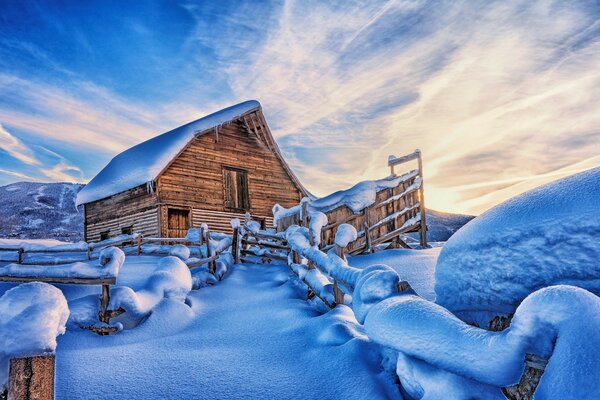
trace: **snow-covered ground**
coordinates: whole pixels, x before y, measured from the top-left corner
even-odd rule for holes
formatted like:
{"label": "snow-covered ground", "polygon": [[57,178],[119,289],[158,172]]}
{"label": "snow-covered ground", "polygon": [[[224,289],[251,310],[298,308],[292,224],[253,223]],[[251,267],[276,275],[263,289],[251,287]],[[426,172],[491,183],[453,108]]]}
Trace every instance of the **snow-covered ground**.
{"label": "snow-covered ground", "polygon": [[[136,328],[106,337],[101,337],[86,331],[70,331],[58,338],[56,383],[57,399],[95,398],[100,391],[109,398],[150,399],[161,398],[193,399],[260,398],[400,398],[393,378],[381,372],[381,362],[377,346],[368,341],[346,306],[322,316],[307,303],[286,265],[237,265],[227,278],[215,286],[191,292],[188,297],[189,305],[165,298],[145,322]],[[143,278],[155,270],[159,257],[128,257],[119,277],[119,284],[126,284],[134,288],[142,288],[145,283]],[[81,290],[67,290],[67,297],[84,295]]]}
{"label": "snow-covered ground", "polygon": [[437,302],[462,318],[480,323],[496,315],[513,313],[522,300],[537,289],[558,284],[579,286],[600,295],[600,193],[600,167],[564,178],[517,196],[495,207],[471,221],[456,233],[443,248],[436,269],[436,284]]}
{"label": "snow-covered ground", "polygon": [[383,264],[390,266],[399,274],[400,278],[409,282],[414,290],[421,296],[431,301],[435,301],[435,266],[442,247],[420,250],[398,249],[380,251],[372,254],[356,256],[348,258],[349,264],[353,266],[361,269],[372,265]]}

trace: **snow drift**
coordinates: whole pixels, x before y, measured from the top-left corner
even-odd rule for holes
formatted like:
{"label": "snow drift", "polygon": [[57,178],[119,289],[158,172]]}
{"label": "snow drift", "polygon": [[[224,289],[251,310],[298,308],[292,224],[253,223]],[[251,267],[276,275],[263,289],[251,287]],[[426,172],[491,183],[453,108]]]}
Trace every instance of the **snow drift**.
{"label": "snow drift", "polygon": [[457,232],[442,249],[436,268],[436,286],[437,302],[463,318],[479,322],[499,314],[511,314],[527,295],[540,288],[557,284],[567,284],[585,288],[596,294],[600,293],[600,213],[598,207],[600,199],[600,168],[596,168],[554,182],[525,193],[505,202],[474,219]]}
{"label": "snow drift", "polygon": [[[438,378],[443,379],[449,392],[467,389],[471,393],[488,393],[487,398],[495,398],[493,387],[509,386],[518,382],[523,371],[526,352],[550,359],[535,394],[537,399],[570,398],[596,398],[600,396],[600,360],[597,355],[597,350],[600,346],[600,298],[586,290],[571,286],[562,285],[541,289],[528,296],[517,309],[510,327],[501,332],[491,332],[468,325],[440,306],[413,295],[399,295],[391,297],[373,306],[368,313],[365,322],[366,333],[372,340],[400,351],[397,370],[403,383],[416,398],[433,398],[439,387]],[[444,372],[434,373],[437,368]]]}
{"label": "snow drift", "polygon": [[57,344],[56,337],[65,333],[65,326],[69,313],[66,299],[60,290],[48,284],[35,282],[22,284],[7,291],[0,299],[0,392],[4,390],[7,383],[8,373],[8,365],[10,358],[40,355],[54,352]]}

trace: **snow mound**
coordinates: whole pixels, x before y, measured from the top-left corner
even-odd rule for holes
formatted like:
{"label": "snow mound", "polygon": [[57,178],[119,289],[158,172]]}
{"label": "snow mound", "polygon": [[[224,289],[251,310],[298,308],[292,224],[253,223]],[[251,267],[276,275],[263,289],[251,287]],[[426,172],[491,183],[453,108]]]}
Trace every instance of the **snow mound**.
{"label": "snow mound", "polygon": [[187,260],[190,256],[190,250],[187,246],[179,244],[175,244],[177,245],[172,246],[169,252],[169,255],[177,257],[183,261]]}
{"label": "snow mound", "polygon": [[585,288],[596,294],[600,293],[600,215],[598,207],[600,196],[600,168],[596,168],[554,182],[525,193],[503,203],[474,219],[452,236],[442,250],[436,266],[436,288],[437,302],[463,318],[478,322],[496,315],[512,313],[527,295],[540,288],[556,284],[567,284]]}
{"label": "snow mound", "polygon": [[6,291],[0,299],[0,393],[6,387],[8,375],[8,365],[10,358],[39,355],[55,352],[57,343],[55,338],[65,332],[65,325],[69,315],[69,311],[65,297],[60,290],[48,284],[35,282],[23,284]]}
{"label": "snow mound", "polygon": [[[365,330],[372,340],[400,351],[405,356],[422,360],[428,364],[430,380],[436,377],[430,372],[435,368],[461,376],[461,386],[471,381],[478,381],[472,392],[477,393],[485,389],[480,384],[502,387],[516,384],[523,372],[526,352],[549,360],[536,392],[536,399],[571,398],[595,398],[600,396],[600,358],[596,355],[600,344],[600,298],[586,290],[571,286],[562,285],[541,289],[528,296],[517,309],[510,327],[501,332],[492,332],[468,325],[440,306],[413,295],[400,295],[389,298],[372,307],[365,321]],[[406,366],[411,360],[401,358],[398,367],[401,381],[410,386],[424,388],[423,380],[429,379],[424,375],[410,377],[415,372]],[[417,363],[417,372],[424,366]],[[433,384],[425,382],[425,386]]]}
{"label": "snow mound", "polygon": [[159,302],[164,298],[173,299],[182,302],[184,302],[188,293],[192,290],[192,278],[189,269],[185,263],[178,258],[173,256],[168,256],[160,259],[158,268],[150,275],[143,288],[137,291],[125,286],[116,286],[111,289],[111,295],[110,308],[113,309],[123,308],[126,312],[127,316],[136,320],[140,320],[148,316]]}
{"label": "snow mound", "polygon": [[96,175],[77,195],[77,205],[88,203],[108,197],[112,195],[155,180],[172,159],[198,134],[211,128],[219,126],[236,118],[250,111],[260,107],[260,102],[251,100],[224,109],[143,142],[121,153],[112,159],[107,166]]}

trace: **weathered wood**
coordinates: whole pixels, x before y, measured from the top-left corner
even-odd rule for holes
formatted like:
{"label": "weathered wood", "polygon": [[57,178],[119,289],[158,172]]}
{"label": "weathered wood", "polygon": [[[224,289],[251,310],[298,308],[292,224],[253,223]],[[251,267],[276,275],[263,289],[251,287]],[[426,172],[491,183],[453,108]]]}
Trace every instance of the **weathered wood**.
{"label": "weathered wood", "polygon": [[375,239],[372,241],[372,245],[374,245],[385,242],[400,234],[409,232],[413,231],[418,228],[419,228],[420,224],[420,221],[416,223],[407,227],[402,228],[402,227],[394,231],[388,233]]}
{"label": "weathered wood", "polygon": [[[206,258],[196,260],[196,261],[186,263],[186,264],[190,269],[214,262],[219,258],[220,254],[215,254],[211,256]],[[210,272],[213,273],[214,275],[214,272]]]}
{"label": "weathered wood", "polygon": [[388,166],[393,166],[408,162],[416,159],[421,156],[420,155],[420,150],[416,149],[413,153],[403,156],[399,157],[395,157],[392,159],[388,159]]}
{"label": "weathered wood", "polygon": [[240,243],[240,228],[236,227],[233,232],[232,251],[233,256],[235,264],[239,264],[240,260],[240,247],[239,249]]}
{"label": "weathered wood", "polygon": [[103,284],[101,291],[100,302],[99,321],[105,323],[109,323],[110,319],[108,315],[107,316],[108,307],[110,300],[110,296],[109,285]]}
{"label": "weathered wood", "polygon": [[344,293],[340,288],[336,279],[334,279],[333,287],[334,299],[335,303],[338,304],[344,304]]}
{"label": "weathered wood", "polygon": [[210,260],[208,263],[209,265],[209,271],[211,274],[215,274],[216,270],[216,260],[215,256],[219,256],[217,254],[213,254],[213,252],[211,246],[211,234],[209,229],[207,228],[204,233],[204,242],[206,243],[207,255]]}
{"label": "weathered wood", "polygon": [[366,244],[365,242],[366,251],[368,252],[372,252],[372,248],[370,230],[371,229],[370,222],[370,209],[368,206],[364,211],[364,226],[365,238]]}
{"label": "weathered wood", "polygon": [[10,359],[9,367],[8,388],[7,400],[52,400],[54,396],[55,355],[44,355],[40,356],[17,358]]}
{"label": "weathered wood", "polygon": [[141,254],[142,237],[142,235],[139,235],[137,239],[137,255],[140,256]]}
{"label": "weathered wood", "polygon": [[426,215],[425,200],[424,191],[423,174],[423,170],[421,153],[418,149],[414,152],[418,153],[418,163],[419,177],[421,178],[421,182],[419,190],[420,217],[420,245],[423,247],[427,247],[427,234]]}
{"label": "weathered wood", "polygon": [[247,183],[248,201],[241,202],[238,206],[247,206],[251,212],[267,222],[272,222],[271,211],[274,202],[289,207],[298,202],[306,193],[283,159],[271,135],[261,110],[257,108],[229,123],[197,133],[196,137],[188,143],[160,173],[153,185],[143,185],[98,201],[86,204],[84,209],[86,238],[91,241],[98,240],[102,232],[108,232],[109,236],[115,236],[125,226],[132,226],[135,232],[148,236],[168,237],[168,216],[166,211],[169,207],[190,209],[191,226],[199,226],[199,222],[208,222],[214,230],[231,233],[232,229],[229,223],[231,217],[223,214],[236,210],[227,208],[223,172],[223,168],[228,168],[247,171]]}
{"label": "weathered wood", "polygon": [[271,248],[289,251],[290,247],[289,246],[275,243],[271,243],[263,240],[259,240],[247,238],[242,240],[245,244]]}
{"label": "weathered wood", "polygon": [[116,282],[116,278],[112,277],[104,278],[87,278],[65,277],[54,277],[32,276],[0,276],[0,282],[13,282],[17,283],[34,282],[43,282],[53,284],[68,284],[91,285],[114,285]]}

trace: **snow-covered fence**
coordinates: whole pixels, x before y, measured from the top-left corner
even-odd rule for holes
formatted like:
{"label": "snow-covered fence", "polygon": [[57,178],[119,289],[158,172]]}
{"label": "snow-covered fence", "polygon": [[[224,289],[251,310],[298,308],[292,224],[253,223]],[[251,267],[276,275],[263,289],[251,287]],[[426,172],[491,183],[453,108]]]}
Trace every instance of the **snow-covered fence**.
{"label": "snow-covered fence", "polygon": [[56,337],[65,332],[65,326],[69,313],[66,299],[60,290],[44,283],[24,283],[9,290],[0,297],[0,363],[0,398],[3,392],[7,394],[9,399],[52,399],[54,395],[54,353],[57,344]]}
{"label": "snow-covered fence", "polygon": [[387,178],[376,181],[364,181],[347,190],[338,191],[326,197],[314,200],[305,199],[297,206],[287,209],[277,205],[273,209],[274,219],[278,232],[282,232],[292,225],[298,225],[306,227],[310,224],[310,216],[317,212],[325,214],[328,223],[322,227],[319,240],[321,249],[327,250],[333,247],[337,230],[340,225],[347,224],[354,226],[358,233],[357,239],[349,245],[347,252],[352,255],[372,251],[374,247],[389,242],[392,247],[409,247],[399,235],[410,232],[420,231],[421,246],[425,247],[427,243],[421,155],[420,150],[410,155],[398,158],[390,158],[389,165],[394,166],[412,160],[418,160],[418,168],[399,176],[393,174]]}
{"label": "snow-covered fence", "polygon": [[36,244],[24,243],[16,245],[4,245],[0,246],[0,262],[12,262],[24,265],[55,265],[71,263],[78,261],[92,260],[100,258],[101,251],[106,248],[123,246],[140,239],[142,235],[136,234],[128,235],[124,234],[103,241],[92,243],[81,242],[75,243],[67,243],[55,245]]}
{"label": "snow-covered fence", "polygon": [[232,252],[236,263],[243,261],[253,261],[257,258],[264,262],[269,262],[275,260],[287,262],[290,249],[285,238],[283,233],[278,233],[262,229],[259,222],[252,220],[251,215],[247,212],[243,226],[238,219],[232,220],[232,226],[234,231],[233,238],[233,248]]}
{"label": "snow-covered fence", "polygon": [[[99,259],[99,265],[86,262],[77,262],[70,264],[48,266],[44,265],[29,265],[9,264],[0,268],[0,282],[14,282],[18,283],[29,282],[39,282],[55,284],[101,285],[100,304],[98,318],[100,323],[107,323],[113,314],[108,308],[110,297],[110,286],[116,284],[116,278],[125,259],[123,251],[115,247],[109,247],[102,250]],[[111,333],[102,328],[90,327],[90,329],[100,334]]]}
{"label": "snow-covered fence", "polygon": [[[370,339],[383,346],[398,351],[397,372],[404,389],[414,398],[462,398],[468,394],[480,398],[504,398],[501,389],[519,383],[525,367],[538,369],[537,378],[545,371],[536,392],[536,398],[584,398],[591,393],[600,394],[600,371],[595,350],[600,344],[597,330],[600,326],[600,299],[586,290],[570,286],[558,286],[545,288],[533,293],[523,301],[509,327],[501,332],[492,332],[468,325],[440,306],[422,298],[415,293],[408,282],[402,280],[396,271],[385,265],[375,265],[362,269],[349,266],[342,250],[357,237],[357,232],[352,226],[341,224],[337,232],[334,247],[325,254],[311,238],[315,234],[307,228],[294,225],[286,230],[285,236],[290,246],[300,257],[299,261],[290,263],[290,267],[309,288],[309,299],[311,292],[331,308],[343,303],[351,307],[358,322],[363,324]],[[444,392],[439,392],[439,380],[444,381]]]}
{"label": "snow-covered fence", "polygon": [[57,265],[81,261],[99,259],[102,249],[112,246],[121,248],[128,254],[168,254],[174,244],[182,244],[193,248],[202,246],[205,242],[206,234],[202,233],[199,240],[192,240],[185,238],[175,238],[145,237],[139,233],[120,235],[103,241],[90,243],[83,242],[75,243],[68,243],[55,245],[33,244],[25,243],[17,245],[0,245],[0,262],[13,262],[24,265]]}

